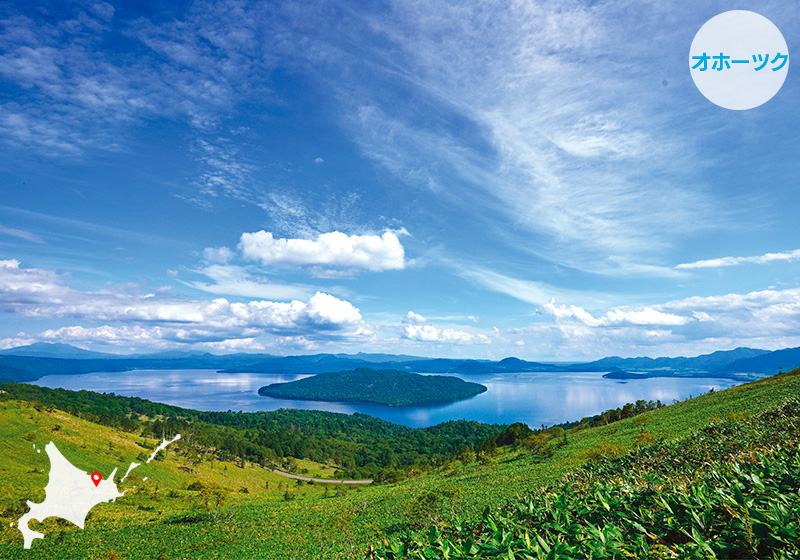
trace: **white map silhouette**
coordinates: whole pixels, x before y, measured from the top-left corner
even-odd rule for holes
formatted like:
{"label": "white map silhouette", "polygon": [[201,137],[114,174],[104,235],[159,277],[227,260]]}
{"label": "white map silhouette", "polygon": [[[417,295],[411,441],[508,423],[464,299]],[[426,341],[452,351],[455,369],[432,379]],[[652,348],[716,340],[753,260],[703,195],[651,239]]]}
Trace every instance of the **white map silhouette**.
{"label": "white map silhouette", "polygon": [[[27,525],[32,518],[41,522],[50,517],[60,517],[83,529],[87,515],[92,508],[100,503],[111,502],[124,495],[120,493],[114,480],[116,468],[96,486],[90,474],[74,466],[63,456],[54,443],[50,442],[44,447],[50,461],[49,481],[45,488],[46,496],[44,502],[37,504],[27,501],[30,511],[19,519],[18,527],[24,538],[24,548],[29,550],[34,539],[44,538],[44,534],[31,530]],[[179,434],[170,441],[164,440],[151,455],[147,462],[151,462],[158,452],[180,438]],[[132,470],[141,465],[132,462],[123,480]]]}

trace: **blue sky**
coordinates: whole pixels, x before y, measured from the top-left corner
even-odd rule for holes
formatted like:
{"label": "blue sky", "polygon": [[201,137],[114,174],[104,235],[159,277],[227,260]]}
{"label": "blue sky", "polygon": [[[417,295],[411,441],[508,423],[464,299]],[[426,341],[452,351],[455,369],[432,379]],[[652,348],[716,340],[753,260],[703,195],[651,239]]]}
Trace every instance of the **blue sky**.
{"label": "blue sky", "polygon": [[800,345],[800,232],[797,227],[800,177],[800,83],[791,66],[784,86],[770,102],[749,111],[730,111],[713,105],[696,90],[687,65],[689,45],[703,22],[728,9],[753,9],[781,29],[791,54],[797,50],[800,15],[793,1],[746,3],[585,2],[555,1],[458,3],[405,0],[393,2],[141,2],[5,2],[0,20],[0,348],[46,340],[113,352],[171,349],[294,353],[367,351],[478,358],[589,359],[610,355],[689,355],[744,346],[772,349]]}

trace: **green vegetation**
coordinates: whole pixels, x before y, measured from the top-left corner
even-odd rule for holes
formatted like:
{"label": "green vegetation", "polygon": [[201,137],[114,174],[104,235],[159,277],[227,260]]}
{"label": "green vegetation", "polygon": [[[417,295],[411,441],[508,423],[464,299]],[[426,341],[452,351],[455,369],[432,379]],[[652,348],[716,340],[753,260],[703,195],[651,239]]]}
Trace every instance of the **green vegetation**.
{"label": "green vegetation", "polygon": [[[706,395],[602,425],[528,432],[516,430],[515,442],[484,449],[461,443],[454,454],[430,465],[425,473],[411,466],[400,482],[351,488],[338,485],[298,483],[268,472],[247,459],[220,460],[213,450],[198,461],[189,439],[168,447],[166,455],[132,473],[149,481],[129,477],[123,487],[132,489],[116,502],[93,509],[84,530],[50,519],[39,529],[49,536],[26,552],[17,529],[0,532],[0,557],[11,560],[141,558],[263,558],[267,559],[362,558],[371,548],[373,556],[403,555],[391,547],[406,545],[409,552],[452,542],[461,558],[470,531],[474,531],[468,555],[507,558],[527,532],[533,551],[538,530],[554,556],[568,547],[596,550],[594,557],[614,558],[613,547],[625,547],[633,557],[676,558],[711,556],[696,536],[693,527],[719,558],[732,557],[736,550],[753,550],[768,557],[798,557],[798,551],[785,543],[797,523],[797,412],[785,404],[800,392],[800,370]],[[302,415],[303,411],[280,411],[282,415],[222,413],[217,417],[191,411],[147,403],[154,415],[130,416],[140,424],[133,433],[97,423],[103,407],[116,411],[139,407],[138,400],[85,393],[44,392],[19,396],[0,394],[0,520],[7,528],[25,511],[25,500],[42,501],[46,482],[47,457],[32,450],[52,440],[80,469],[108,471],[152,450],[157,440],[140,435],[156,421],[204,424],[212,418],[232,425],[208,424],[238,438],[260,423],[268,429],[292,431],[319,440],[341,428],[340,439],[368,448],[366,442],[397,437],[409,430],[363,417]],[[335,461],[304,462],[293,467],[323,474],[337,468]],[[94,407],[92,422],[59,409],[71,400],[75,407]],[[423,441],[452,430],[443,425],[416,432]],[[384,431],[370,440],[362,431],[366,425]],[[59,406],[45,404],[38,398],[65,399]],[[634,528],[619,544],[616,532]],[[735,506],[737,486],[746,502]],[[656,539],[636,530],[635,521]],[[499,426],[483,440],[506,430]],[[24,386],[10,385],[2,388],[13,392]],[[562,513],[571,517],[565,528]],[[116,413],[104,418],[115,423]],[[672,515],[657,496],[673,509]]]}
{"label": "green vegetation", "polygon": [[422,406],[446,403],[471,397],[486,391],[486,387],[477,383],[467,382],[457,377],[434,375],[423,375],[396,370],[377,370],[366,368],[359,368],[351,371],[329,372],[286,383],[276,383],[259,389],[259,395],[277,398],[345,402],[363,402],[394,406]]}
{"label": "green vegetation", "polygon": [[494,558],[546,559],[609,558],[796,558],[800,551],[800,398],[795,398],[783,406],[747,420],[730,420],[706,426],[691,437],[639,448],[619,458],[590,464],[570,474],[569,479],[517,500],[497,510],[487,510],[476,524],[458,517],[430,528],[424,538],[410,537],[389,541],[370,557],[383,559]]}
{"label": "green vegetation", "polygon": [[581,427],[588,427],[606,425],[621,420],[634,417],[649,411],[655,410],[664,406],[660,400],[652,401],[638,400],[634,403],[626,403],[624,406],[604,411],[600,414],[592,418],[585,418],[580,422]]}
{"label": "green vegetation", "polygon": [[9,396],[34,403],[39,410],[57,408],[84,419],[127,432],[158,438],[169,437],[181,432],[184,437],[182,445],[191,445],[195,455],[200,458],[212,456],[220,460],[241,460],[281,468],[285,458],[309,459],[317,463],[338,465],[326,478],[372,479],[394,482],[406,477],[409,472],[422,472],[447,461],[463,447],[472,447],[505,428],[501,425],[490,425],[469,421],[451,421],[423,429],[412,429],[360,414],[348,415],[328,412],[282,409],[277,411],[249,413],[229,412],[203,412],[150,402],[142,399],[100,394],[87,391],[73,391],[46,388],[24,384],[10,384],[2,386]]}

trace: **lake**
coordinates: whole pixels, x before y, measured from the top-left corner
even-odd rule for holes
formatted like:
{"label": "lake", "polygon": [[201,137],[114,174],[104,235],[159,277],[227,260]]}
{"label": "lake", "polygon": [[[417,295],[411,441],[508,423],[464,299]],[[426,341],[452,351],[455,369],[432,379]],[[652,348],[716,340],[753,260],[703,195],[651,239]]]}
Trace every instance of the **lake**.
{"label": "lake", "polygon": [[187,408],[209,411],[265,411],[287,408],[319,410],[352,414],[357,412],[411,427],[424,427],[451,420],[467,419],[487,423],[504,423],[523,422],[534,428],[545,425],[577,420],[639,399],[658,400],[666,404],[708,392],[712,387],[715,391],[738,385],[740,381],[712,378],[656,378],[624,381],[605,379],[597,372],[531,372],[457,376],[486,386],[489,390],[472,398],[445,405],[429,407],[390,407],[377,405],[276,399],[258,396],[257,391],[261,386],[304,378],[308,375],[237,373],[218,373],[214,370],[135,370],[124,372],[46,376],[32,383],[44,387],[78,390],[83,389],[135,397]]}

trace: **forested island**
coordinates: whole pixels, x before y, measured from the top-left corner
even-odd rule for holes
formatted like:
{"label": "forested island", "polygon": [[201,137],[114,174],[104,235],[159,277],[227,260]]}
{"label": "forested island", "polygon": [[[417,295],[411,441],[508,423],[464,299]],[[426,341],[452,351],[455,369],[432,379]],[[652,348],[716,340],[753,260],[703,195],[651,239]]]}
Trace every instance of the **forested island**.
{"label": "forested island", "polygon": [[487,391],[486,387],[477,383],[467,382],[457,377],[434,375],[424,375],[389,369],[378,370],[367,368],[359,368],[351,371],[329,372],[286,383],[277,383],[262,387],[258,391],[260,395],[277,398],[339,402],[354,402],[371,403],[392,406],[422,406],[446,403],[471,397]]}

